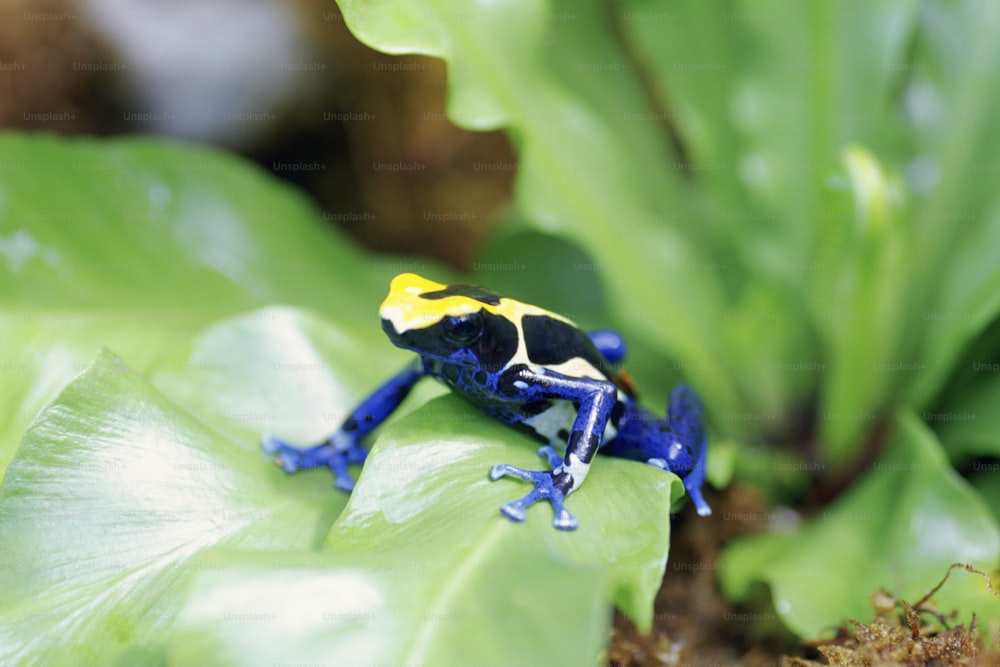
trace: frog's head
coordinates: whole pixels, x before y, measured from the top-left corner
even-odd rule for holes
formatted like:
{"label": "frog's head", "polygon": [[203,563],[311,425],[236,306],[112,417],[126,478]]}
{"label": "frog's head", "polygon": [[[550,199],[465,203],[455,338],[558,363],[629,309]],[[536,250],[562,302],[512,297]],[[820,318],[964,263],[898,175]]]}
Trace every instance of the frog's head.
{"label": "frog's head", "polygon": [[394,345],[447,362],[477,367],[487,371],[497,371],[505,368],[518,351],[520,336],[520,314],[525,305],[477,286],[461,285],[446,286],[411,273],[397,275],[392,281],[389,292],[379,309],[383,329]]}

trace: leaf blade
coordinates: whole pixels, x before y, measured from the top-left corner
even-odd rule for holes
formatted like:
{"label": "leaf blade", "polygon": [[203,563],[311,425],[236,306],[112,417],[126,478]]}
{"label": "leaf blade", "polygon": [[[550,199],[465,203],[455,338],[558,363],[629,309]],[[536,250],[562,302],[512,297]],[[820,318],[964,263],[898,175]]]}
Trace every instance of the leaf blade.
{"label": "leaf blade", "polygon": [[585,485],[567,501],[582,525],[573,532],[556,531],[551,525],[552,513],[546,506],[532,507],[524,524],[514,524],[500,515],[498,506],[529,491],[528,486],[509,480],[490,482],[486,474],[492,464],[504,462],[535,468],[541,463],[532,453],[533,446],[521,436],[512,439],[528,446],[511,447],[512,431],[480,414],[450,395],[431,402],[387,428],[374,447],[349,504],[327,537],[326,550],[337,555],[380,552],[395,548],[423,554],[438,561],[470,563],[470,549],[478,549],[484,542],[493,545],[486,551],[502,553],[522,542],[538,544],[543,553],[557,561],[613,572],[608,595],[642,627],[650,627],[654,597],[663,575],[669,543],[669,514],[671,505],[683,492],[677,476],[634,462],[598,457]]}
{"label": "leaf blade", "polygon": [[210,546],[310,549],[322,525],[333,521],[329,503],[344,502],[325,484],[325,494],[303,492],[309,485],[293,485],[256,452],[254,445],[228,440],[161,395],[119,359],[106,351],[82,374],[68,385],[32,424],[0,490],[0,551],[5,563],[0,601],[0,655],[19,664],[70,664],[81,658],[107,663],[126,652],[148,650],[157,655],[181,601],[181,584],[190,575],[193,555]]}

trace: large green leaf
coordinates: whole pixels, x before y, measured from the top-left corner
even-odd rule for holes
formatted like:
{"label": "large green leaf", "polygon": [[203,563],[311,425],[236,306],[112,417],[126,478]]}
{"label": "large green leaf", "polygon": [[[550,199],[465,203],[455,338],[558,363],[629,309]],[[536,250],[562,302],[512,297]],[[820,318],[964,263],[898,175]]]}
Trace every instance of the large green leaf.
{"label": "large green leaf", "polygon": [[15,452],[23,433],[42,407],[56,396],[69,379],[87,368],[102,346],[130,351],[130,364],[142,370],[161,359],[181,340],[185,340],[198,329],[204,316],[200,314],[142,309],[89,311],[85,310],[33,311],[27,305],[0,313],[0,355],[3,381],[0,385],[0,403],[5,407],[0,412],[0,477]]}
{"label": "large green leaf", "polygon": [[[371,665],[383,664],[422,665],[518,664],[595,665],[605,641],[609,612],[604,598],[601,572],[547,560],[526,541],[501,553],[487,551],[449,578],[455,585],[442,589],[441,577],[428,575],[426,562],[412,559],[407,551],[349,556],[307,556],[303,554],[212,554],[202,562],[210,566],[191,583],[192,594],[180,617],[176,640],[171,643],[170,664],[182,667],[193,664],[253,666],[283,664]],[[489,580],[497,577],[511,586],[497,585]]]}
{"label": "large green leaf", "polygon": [[112,348],[142,372],[170,354],[204,326],[226,315],[275,302],[305,305],[336,318],[341,328],[361,340],[370,339],[377,304],[388,282],[389,263],[367,261],[348,243],[320,224],[318,212],[301,196],[239,160],[220,152],[141,138],[107,141],[59,139],[42,135],[0,135],[0,151],[7,167],[0,171],[0,316],[0,401],[6,408],[0,415],[0,471],[10,459],[27,424],[71,377],[81,371],[104,345]]}
{"label": "large green leaf", "polygon": [[260,456],[257,443],[228,439],[160,394],[119,359],[106,351],[47,407],[31,425],[0,489],[0,559],[5,563],[0,575],[0,659],[17,665],[110,664],[119,658],[129,663],[160,662],[167,635],[184,597],[182,586],[193,570],[192,557],[207,547],[219,545],[255,549],[309,549],[316,546],[344,502],[323,474],[290,479]]}
{"label": "large green leaf", "polygon": [[[756,580],[769,583],[776,610],[787,626],[802,636],[818,637],[851,619],[868,619],[871,615],[869,595],[880,588],[913,602],[940,580],[952,562],[969,562],[988,572],[996,569],[1000,552],[1000,531],[996,519],[978,494],[952,470],[935,436],[913,414],[904,414],[898,422],[899,433],[891,448],[857,487],[804,527],[789,533],[760,535],[734,543],[724,552],[719,575],[726,595],[743,600]],[[1000,603],[978,582],[946,587],[936,598],[942,611],[958,607],[965,613],[975,611],[980,618],[996,618],[1000,612]]]}
{"label": "large green leaf", "polygon": [[[440,397],[390,425],[376,443],[349,503],[327,538],[326,550],[335,554],[405,554],[408,563],[419,563],[425,578],[436,583],[437,591],[415,602],[412,620],[419,621],[421,613],[439,605],[466,604],[477,597],[517,586],[518,571],[508,571],[484,578],[466,576],[478,560],[502,561],[505,553],[516,553],[525,543],[536,545],[545,559],[610,571],[609,596],[642,627],[648,628],[652,618],[652,602],[663,575],[669,542],[671,505],[684,490],[676,476],[639,463],[598,456],[584,485],[568,499],[567,506],[580,520],[580,528],[568,533],[552,528],[552,510],[544,504],[531,508],[524,524],[514,524],[499,514],[499,506],[530,491],[530,485],[507,479],[491,483],[487,474],[492,464],[507,463],[542,470],[546,464],[535,456],[535,442],[484,416],[454,396]],[[548,599],[558,601],[561,587],[553,585]],[[552,632],[558,632],[558,615],[551,617]]]}
{"label": "large green leaf", "polygon": [[[0,266],[0,304],[27,306],[39,311],[91,308],[155,307],[158,311],[208,311],[215,317],[278,301],[354,318],[370,311],[369,292],[371,279],[382,272],[317,222],[317,211],[305,198],[237,158],[217,151],[138,137],[108,141],[59,139],[43,135],[6,134],[0,137],[0,153],[18,168],[0,170],[0,231],[5,265]],[[353,290],[340,289],[324,282],[338,276],[351,279]]]}
{"label": "large green leaf", "polygon": [[[307,549],[316,544],[345,501],[324,470],[287,477],[258,452],[259,431],[270,430],[308,443],[326,435],[356,398],[358,366],[371,352],[335,327],[290,309],[266,309],[218,323],[194,339],[189,352],[158,363],[152,380],[187,408],[178,407],[108,352],[67,387],[31,426],[0,490],[0,557],[10,564],[2,591],[5,657],[32,664],[67,664],[80,655],[91,661],[161,659],[197,552],[216,545],[254,549]],[[350,511],[324,542],[336,556],[319,576],[342,582],[359,569],[378,583],[391,603],[393,625],[407,628],[396,643],[376,642],[381,655],[456,655],[473,647],[495,656],[526,656],[537,650],[539,635],[526,634],[529,625],[541,633],[558,633],[569,617],[597,631],[605,625],[611,599],[647,628],[666,561],[671,505],[683,491],[676,476],[633,462],[600,458],[585,486],[569,500],[584,526],[570,535],[553,530],[546,507],[536,507],[525,525],[512,524],[496,511],[501,503],[527,491],[522,483],[486,481],[490,464],[502,461],[537,467],[533,443],[449,396],[388,424],[361,476]],[[422,572],[417,588],[401,585],[399,575],[383,576],[402,555]],[[332,635],[365,644],[382,631],[349,623]],[[603,641],[600,631],[575,649],[593,657]],[[288,651],[305,656],[318,645],[306,636]],[[464,613],[474,601],[483,607],[463,623],[439,622]],[[569,616],[549,610],[552,599],[574,606]],[[186,624],[183,636],[214,631],[212,622],[197,630]],[[519,610],[525,627],[510,623],[511,605]],[[513,631],[521,640],[504,640],[494,625]],[[284,603],[264,596],[259,603],[277,607]],[[223,624],[229,637],[241,627]]]}

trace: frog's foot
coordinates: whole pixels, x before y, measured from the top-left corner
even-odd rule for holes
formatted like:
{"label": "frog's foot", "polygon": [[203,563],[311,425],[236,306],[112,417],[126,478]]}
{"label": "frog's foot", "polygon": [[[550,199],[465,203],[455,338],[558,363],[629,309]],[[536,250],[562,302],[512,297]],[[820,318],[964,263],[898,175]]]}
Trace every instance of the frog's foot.
{"label": "frog's foot", "polygon": [[[552,506],[555,512],[553,527],[563,530],[575,530],[578,526],[578,521],[564,506],[566,491],[561,487],[565,474],[557,474],[552,471],[535,471],[508,464],[493,465],[490,471],[490,478],[494,481],[504,476],[510,475],[535,484],[535,488],[522,498],[506,503],[500,507],[500,512],[513,521],[521,522],[525,520],[527,508],[542,500],[547,500]],[[551,446],[543,446],[538,451],[539,456],[547,459],[553,470],[557,470],[563,465],[563,461]]]}
{"label": "frog's foot", "polygon": [[353,490],[354,482],[348,471],[348,466],[353,463],[363,465],[367,454],[366,450],[355,442],[342,448],[330,443],[304,448],[295,447],[271,435],[266,435],[262,441],[262,447],[265,452],[276,455],[275,461],[286,473],[293,473],[300,469],[307,469],[322,466],[328,466],[335,475],[335,487],[348,493]]}
{"label": "frog's foot", "polygon": [[[710,507],[703,498],[701,488],[704,481],[704,474],[703,469],[697,469],[686,476],[683,480],[685,489],[696,508],[697,513],[701,516],[709,516],[712,512]],[[662,458],[650,458],[645,462],[654,467],[664,470],[670,470],[667,461]]]}

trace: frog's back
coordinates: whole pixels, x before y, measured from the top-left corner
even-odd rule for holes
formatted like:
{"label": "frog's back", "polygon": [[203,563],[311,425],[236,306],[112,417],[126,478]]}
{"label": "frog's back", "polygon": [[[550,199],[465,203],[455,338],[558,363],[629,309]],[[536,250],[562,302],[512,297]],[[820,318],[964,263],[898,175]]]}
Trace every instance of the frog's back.
{"label": "frog's back", "polygon": [[616,373],[594,345],[589,335],[573,324],[560,318],[552,317],[547,313],[523,314],[520,324],[527,361],[531,364],[570,377],[583,377],[593,379],[601,379],[614,382]]}

